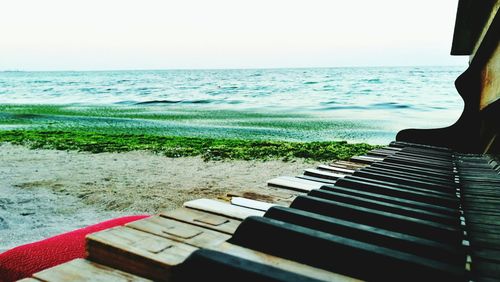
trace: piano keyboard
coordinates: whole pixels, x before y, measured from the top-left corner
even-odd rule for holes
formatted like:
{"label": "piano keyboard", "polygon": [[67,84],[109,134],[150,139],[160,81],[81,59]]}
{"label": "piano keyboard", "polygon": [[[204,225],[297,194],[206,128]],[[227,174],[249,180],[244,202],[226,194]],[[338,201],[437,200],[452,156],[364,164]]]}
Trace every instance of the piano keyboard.
{"label": "piano keyboard", "polygon": [[87,239],[88,258],[78,259],[35,274],[29,281],[62,281],[70,278],[74,281],[115,280],[138,281],[216,281],[347,281],[368,280],[403,281],[498,281],[500,277],[500,165],[488,156],[456,154],[448,149],[393,141],[389,146],[371,151],[366,155],[305,170],[303,175],[295,177],[279,177],[268,181],[268,186],[276,192],[247,199],[244,195],[234,195],[229,202],[207,199],[202,199],[186,202],[182,208],[128,224],[89,235]]}

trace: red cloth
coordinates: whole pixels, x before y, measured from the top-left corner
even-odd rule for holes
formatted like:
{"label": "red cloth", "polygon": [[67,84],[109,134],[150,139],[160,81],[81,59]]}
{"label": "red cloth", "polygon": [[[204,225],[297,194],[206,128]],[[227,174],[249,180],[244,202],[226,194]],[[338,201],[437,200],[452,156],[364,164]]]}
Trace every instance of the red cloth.
{"label": "red cloth", "polygon": [[32,276],[32,274],[76,258],[82,258],[86,256],[85,245],[85,235],[124,224],[147,217],[147,215],[140,215],[138,216],[128,216],[110,220],[55,236],[40,241],[19,246],[0,254],[0,282],[8,282]]}

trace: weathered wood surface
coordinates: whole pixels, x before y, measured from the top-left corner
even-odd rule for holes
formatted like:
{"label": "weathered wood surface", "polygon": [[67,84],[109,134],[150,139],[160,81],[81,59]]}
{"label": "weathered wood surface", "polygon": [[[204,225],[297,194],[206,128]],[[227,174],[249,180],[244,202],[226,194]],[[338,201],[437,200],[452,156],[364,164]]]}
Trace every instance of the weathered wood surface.
{"label": "weathered wood surface", "polygon": [[171,268],[183,262],[197,248],[195,247],[128,227],[117,227],[91,234],[87,236],[87,251],[89,260],[150,279],[158,281],[168,281],[171,274]]}
{"label": "weathered wood surface", "polygon": [[495,50],[481,71],[480,78],[481,87],[480,94],[480,102],[479,106],[481,110],[492,104],[500,99],[500,45],[497,46]]}
{"label": "weathered wood surface", "polygon": [[244,207],[261,211],[266,211],[270,208],[274,206],[278,206],[276,204],[259,201],[254,200],[241,197],[233,197],[231,200],[231,204],[234,205]]}
{"label": "weathered wood surface", "polygon": [[254,200],[283,205],[289,206],[293,201],[296,197],[296,196],[301,194],[300,192],[292,191],[285,191],[279,188],[274,188],[269,186],[264,189],[251,189],[240,191],[230,191],[225,195],[230,199],[233,197],[240,197]]}
{"label": "weathered wood surface", "polygon": [[59,282],[68,281],[81,282],[88,281],[117,282],[134,281],[141,282],[152,281],[131,274],[83,259],[76,259],[71,261],[45,270],[34,274],[34,278],[21,280],[26,282],[33,281]]}
{"label": "weathered wood surface", "polygon": [[229,235],[211,230],[198,226],[158,216],[153,216],[145,219],[136,221],[126,224],[127,227],[133,228],[138,230],[183,243],[202,248],[217,245],[229,239]]}
{"label": "weathered wood surface", "polygon": [[186,208],[181,208],[171,211],[167,211],[160,213],[160,216],[191,224],[220,232],[227,234],[233,234],[241,222],[242,221],[231,218],[213,214],[197,210]]}
{"label": "weathered wood surface", "polygon": [[332,163],[329,163],[330,166],[346,168],[351,169],[357,169],[365,167],[368,164],[352,161],[336,161]]}
{"label": "weathered wood surface", "polygon": [[184,203],[184,207],[205,211],[207,212],[225,216],[237,219],[242,220],[250,216],[263,216],[264,212],[246,208],[233,205],[223,202],[215,200],[207,199],[199,199],[190,201]]}

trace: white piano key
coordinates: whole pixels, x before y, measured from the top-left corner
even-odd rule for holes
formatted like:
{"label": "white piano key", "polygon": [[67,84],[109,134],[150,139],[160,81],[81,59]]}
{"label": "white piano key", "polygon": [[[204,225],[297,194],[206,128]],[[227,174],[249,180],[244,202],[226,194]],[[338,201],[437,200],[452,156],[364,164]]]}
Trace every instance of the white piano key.
{"label": "white piano key", "polygon": [[293,177],[278,177],[267,181],[268,186],[273,186],[283,188],[285,189],[296,190],[304,192],[308,192],[315,189],[318,189],[324,185],[326,183],[322,183]]}
{"label": "white piano key", "polygon": [[319,165],[317,168],[319,169],[331,171],[336,172],[351,174],[355,172],[355,170],[351,169],[337,167],[333,167],[328,165]]}
{"label": "white piano key", "polygon": [[339,173],[327,172],[323,170],[313,169],[305,169],[304,171],[310,174],[320,177],[322,177],[330,179],[337,179],[342,178],[348,175],[349,174]]}
{"label": "white piano key", "polygon": [[234,205],[243,207],[262,211],[266,211],[270,208],[277,205],[275,204],[259,201],[245,198],[241,197],[232,197],[231,202]]}
{"label": "white piano key", "polygon": [[184,207],[189,208],[200,210],[229,217],[238,219],[243,220],[250,216],[263,216],[264,212],[258,210],[237,206],[227,203],[215,200],[207,199],[198,199],[196,200],[188,201],[183,204]]}

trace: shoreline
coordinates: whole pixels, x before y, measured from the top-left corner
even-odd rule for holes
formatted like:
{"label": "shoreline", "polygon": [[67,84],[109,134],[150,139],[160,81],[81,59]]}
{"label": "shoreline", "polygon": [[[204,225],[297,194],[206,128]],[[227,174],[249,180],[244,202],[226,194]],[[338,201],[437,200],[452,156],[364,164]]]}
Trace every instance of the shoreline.
{"label": "shoreline", "polygon": [[0,144],[7,143],[18,145],[25,145],[33,149],[52,149],[78,151],[95,153],[114,152],[149,151],[169,157],[193,157],[198,156],[207,161],[212,160],[290,160],[301,158],[315,161],[346,160],[355,155],[360,155],[379,146],[362,143],[356,143],[352,144],[345,141],[303,142],[275,141],[213,138],[157,135],[146,134],[106,133],[76,130],[0,130]]}
{"label": "shoreline", "polygon": [[137,108],[132,110],[96,108],[74,109],[68,106],[0,106],[0,195],[0,217],[0,252],[22,244],[32,242],[119,216],[138,214],[152,214],[177,208],[187,201],[199,198],[224,198],[227,193],[246,193],[270,192],[279,194],[278,189],[266,187],[266,181],[278,176],[293,176],[301,173],[303,169],[323,162],[349,158],[354,155],[361,155],[378,146],[361,143],[349,143],[345,141],[318,141],[342,132],[356,140],[357,132],[366,131],[368,135],[379,134],[376,130],[371,133],[372,126],[353,121],[317,119],[294,113],[262,113],[227,111],[169,111],[165,109],[155,112],[150,108],[144,112]]}
{"label": "shoreline", "polygon": [[246,110],[215,108],[177,106],[173,105],[123,106],[43,105],[12,105],[0,104],[0,130],[9,130],[13,129],[39,131],[86,131],[109,134],[126,134],[164,136],[178,136],[211,139],[234,139],[264,141],[309,142],[339,140],[354,143],[386,144],[392,140],[400,128],[391,121],[379,120],[378,117],[384,116],[382,112],[367,114],[360,110],[352,109],[348,115],[341,109],[324,112],[306,113],[293,109],[284,110],[268,109],[250,109]]}
{"label": "shoreline", "polygon": [[10,248],[118,216],[145,213],[151,214],[180,207],[184,201],[199,198],[218,198],[230,192],[261,191],[271,189],[266,186],[267,180],[277,176],[299,174],[306,166],[313,166],[319,163],[310,160],[296,159],[287,162],[280,160],[240,160],[206,161],[199,156],[172,158],[146,151],[135,151],[116,153],[107,152],[96,153],[41,149],[30,149],[24,145],[0,144],[0,191],[4,196],[0,198],[0,252]]}

